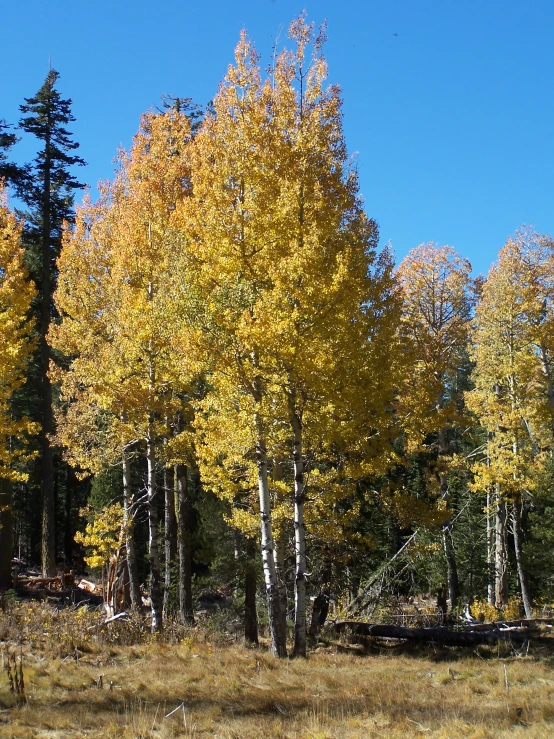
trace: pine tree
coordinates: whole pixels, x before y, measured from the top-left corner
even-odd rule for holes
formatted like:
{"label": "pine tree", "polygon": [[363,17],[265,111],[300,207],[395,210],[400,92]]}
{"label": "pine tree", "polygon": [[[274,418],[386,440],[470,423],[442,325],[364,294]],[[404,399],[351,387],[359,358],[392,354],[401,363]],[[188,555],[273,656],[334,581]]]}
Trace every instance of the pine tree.
{"label": "pine tree", "polygon": [[25,172],[25,168],[19,166],[14,162],[9,160],[8,153],[18,140],[17,135],[11,131],[12,127],[3,119],[0,119],[0,179],[10,184],[18,186],[22,185]]}
{"label": "pine tree", "polygon": [[20,108],[23,115],[19,125],[22,130],[35,136],[42,146],[30,168],[30,180],[22,195],[29,210],[25,235],[28,264],[39,293],[37,326],[39,339],[38,346],[38,372],[36,392],[39,397],[40,445],[40,474],[42,493],[42,569],[45,576],[52,576],[56,570],[56,552],[53,448],[48,438],[54,431],[54,419],[51,382],[48,373],[51,355],[47,336],[54,313],[52,298],[56,283],[56,260],[60,251],[63,222],[71,223],[74,219],[73,200],[75,191],[83,187],[71,172],[73,166],[86,164],[83,159],[72,153],[79,147],[65,126],[75,120],[71,112],[71,100],[62,98],[56,86],[60,74],[50,69],[44,83],[34,97],[26,99]]}

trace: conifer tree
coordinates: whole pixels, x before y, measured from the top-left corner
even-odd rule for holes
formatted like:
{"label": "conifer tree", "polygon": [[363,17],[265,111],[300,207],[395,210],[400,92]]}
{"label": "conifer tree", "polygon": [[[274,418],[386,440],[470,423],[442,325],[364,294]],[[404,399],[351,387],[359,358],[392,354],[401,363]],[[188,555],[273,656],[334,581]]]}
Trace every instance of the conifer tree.
{"label": "conifer tree", "polygon": [[6,182],[16,186],[21,185],[25,172],[25,167],[19,167],[15,162],[9,160],[9,152],[18,140],[17,134],[13,133],[12,128],[4,119],[0,119],[0,181],[5,180]]}
{"label": "conifer tree", "polygon": [[51,352],[46,338],[54,313],[52,298],[56,283],[56,260],[60,251],[63,222],[71,223],[74,219],[73,202],[75,191],[84,187],[72,173],[71,167],[85,165],[84,160],[73,153],[78,148],[66,126],[75,120],[71,112],[71,100],[62,98],[56,86],[60,74],[51,68],[37,94],[20,107],[23,116],[19,123],[20,129],[38,138],[41,147],[30,168],[30,178],[21,196],[29,209],[25,237],[28,264],[38,291],[38,363],[37,392],[39,410],[37,420],[41,423],[40,442],[40,474],[42,494],[42,569],[45,576],[52,576],[56,570],[56,551],[54,493],[54,464],[53,449],[49,439],[54,430],[54,419],[51,382],[48,374]]}

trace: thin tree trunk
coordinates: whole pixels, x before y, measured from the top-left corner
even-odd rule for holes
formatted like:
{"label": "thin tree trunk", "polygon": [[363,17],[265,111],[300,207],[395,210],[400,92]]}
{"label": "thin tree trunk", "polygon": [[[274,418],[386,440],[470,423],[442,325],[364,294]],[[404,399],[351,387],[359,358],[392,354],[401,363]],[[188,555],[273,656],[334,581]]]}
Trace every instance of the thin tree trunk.
{"label": "thin tree trunk", "polygon": [[178,502],[178,548],[179,570],[179,605],[181,622],[185,625],[194,625],[194,618],[192,592],[192,563],[190,498],[188,484],[188,470],[186,466],[177,464],[174,468]]}
{"label": "thin tree trunk", "polygon": [[11,480],[0,478],[0,589],[8,589],[13,587],[12,567],[13,547],[13,486]]}
{"label": "thin tree trunk", "polygon": [[294,499],[295,560],[295,630],[294,655],[305,657],[307,652],[306,601],[306,551],[304,518],[305,494],[303,456],[302,422],[295,406],[294,396],[289,397],[289,403],[290,421],[293,433]]}
{"label": "thin tree trunk", "polygon": [[552,379],[551,362],[548,356],[548,352],[545,347],[541,345],[540,350],[540,356],[542,368],[546,379],[546,383],[547,397],[551,412],[554,412],[554,384]]}
{"label": "thin tree trunk", "polygon": [[494,528],[492,524],[491,509],[492,503],[490,491],[487,491],[486,508],[486,520],[487,564],[487,599],[489,604],[494,605],[495,601],[495,589],[493,573],[494,573]]}
{"label": "thin tree trunk", "polygon": [[244,536],[240,530],[235,528],[233,532],[234,548],[235,570],[236,574],[234,582],[234,597],[237,598],[239,594],[240,586],[240,582],[242,574],[242,569],[241,564],[243,556],[242,545]]}
{"label": "thin tree trunk", "polygon": [[[270,502],[267,468],[267,453],[263,422],[259,410],[256,409],[254,419],[256,434],[256,457],[257,463],[261,529],[261,547],[264,577],[266,589],[269,623],[272,643],[272,651],[276,657],[286,657],[286,615],[282,611],[275,564]],[[261,395],[258,390],[256,402],[260,403]]]}
{"label": "thin tree trunk", "polygon": [[165,491],[164,508],[165,537],[164,541],[165,545],[165,577],[164,600],[164,612],[167,617],[170,605],[171,587],[174,579],[177,551],[177,521],[175,507],[175,497],[174,472],[173,468],[164,467],[164,487]]}
{"label": "thin tree trunk", "polygon": [[[527,574],[524,568],[522,550],[523,545],[522,540],[521,513],[520,507],[522,503],[518,495],[512,505],[512,517],[514,540],[514,548],[521,594],[526,618],[532,618],[532,601],[530,593]],[[512,445],[514,456],[516,460],[519,458],[519,446],[517,432],[515,432]],[[516,403],[513,399],[511,407],[515,410]],[[516,475],[514,472],[514,482],[516,482]]]}
{"label": "thin tree trunk", "polygon": [[162,618],[162,608],[163,604],[161,582],[161,573],[159,551],[158,516],[156,477],[156,465],[155,442],[153,434],[153,419],[150,414],[148,421],[147,448],[147,498],[148,504],[149,538],[150,590],[152,621],[152,633],[161,632],[163,627]]}
{"label": "thin tree trunk", "polygon": [[246,643],[258,645],[258,631],[256,601],[257,584],[255,554],[256,550],[256,541],[252,538],[248,538],[246,542],[244,562],[244,591],[245,595],[244,616],[244,634]]}
{"label": "thin tree trunk", "polygon": [[520,508],[521,502],[517,500],[512,504],[512,515],[514,539],[514,547],[522,600],[526,618],[532,618],[533,612],[532,602],[527,573],[524,567],[522,549],[522,537],[521,514]]}
{"label": "thin tree trunk", "polygon": [[459,588],[459,584],[456,557],[452,537],[452,522],[449,520],[442,524],[443,545],[445,556],[447,563],[447,584],[451,610],[455,608],[458,600]]}
{"label": "thin tree trunk", "polygon": [[41,251],[41,267],[39,337],[39,359],[41,383],[41,397],[40,401],[41,423],[40,439],[41,451],[40,463],[41,473],[42,513],[42,573],[44,577],[53,577],[56,573],[56,546],[53,451],[49,439],[54,430],[54,422],[52,404],[52,389],[49,375],[50,349],[46,339],[49,329],[51,318],[52,274],[50,201],[51,175],[50,132],[48,131],[45,142],[45,149],[42,218]]}
{"label": "thin tree trunk", "polygon": [[506,520],[507,516],[505,500],[500,498],[499,486],[497,484],[497,491],[495,531],[495,607],[500,609],[504,607],[508,599],[507,557],[506,534]]}
{"label": "thin tree trunk", "polygon": [[[277,581],[282,612],[286,621],[288,606],[285,565],[286,539],[286,535],[283,522],[279,530],[275,540],[275,560]],[[273,463],[273,478],[274,482],[280,482],[283,478],[282,462],[276,458]]]}
{"label": "thin tree trunk", "polygon": [[142,600],[138,575],[134,534],[134,516],[132,510],[133,499],[131,481],[131,466],[129,456],[124,448],[122,455],[123,489],[124,515],[123,513],[124,521],[125,543],[128,569],[131,606],[134,610],[142,611]]}
{"label": "thin tree trunk", "polygon": [[[455,551],[453,546],[452,533],[453,525],[450,518],[442,524],[443,547],[447,566],[447,574],[448,596],[450,600],[450,606],[452,611],[456,606],[459,593],[459,583]],[[450,494],[447,475],[442,472],[439,476],[441,497],[448,505],[450,501]],[[449,451],[447,438],[445,429],[441,429],[438,434],[439,459],[447,455]]]}

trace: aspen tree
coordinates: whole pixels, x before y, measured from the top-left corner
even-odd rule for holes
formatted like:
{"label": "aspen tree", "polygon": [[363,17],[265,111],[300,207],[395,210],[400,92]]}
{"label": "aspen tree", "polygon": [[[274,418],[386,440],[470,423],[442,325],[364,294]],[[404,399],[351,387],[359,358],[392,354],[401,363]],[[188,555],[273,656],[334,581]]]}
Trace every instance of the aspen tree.
{"label": "aspen tree", "polygon": [[214,100],[214,114],[208,114],[193,144],[192,182],[194,197],[183,210],[184,226],[197,250],[197,275],[206,297],[202,302],[205,314],[202,318],[206,349],[216,359],[218,379],[213,381],[242,395],[254,428],[263,560],[273,652],[279,656],[286,656],[286,637],[285,618],[278,596],[268,478],[266,396],[267,376],[262,349],[252,331],[257,319],[255,308],[258,297],[271,282],[271,269],[278,263],[279,252],[272,219],[278,192],[274,172],[281,158],[276,156],[277,133],[271,124],[271,86],[261,84],[256,53],[244,33],[235,53],[235,65],[231,66]]}
{"label": "aspen tree", "polygon": [[[177,384],[176,360],[171,334],[175,312],[174,287],[180,278],[175,269],[178,253],[182,248],[182,234],[173,225],[176,204],[187,195],[189,172],[185,151],[190,135],[190,125],[186,115],[171,111],[164,115],[144,117],[130,153],[120,152],[120,168],[114,184],[105,187],[104,202],[81,211],[75,235],[70,234],[60,261],[60,286],[56,299],[65,321],[52,334],[55,346],[71,348],[76,358],[66,379],[63,392],[78,384],[83,385],[87,394],[94,397],[111,437],[118,439],[120,452],[124,452],[134,440],[145,444],[147,464],[147,504],[149,516],[149,553],[151,576],[152,631],[162,629],[162,592],[158,532],[156,471],[158,447],[169,432],[166,422],[181,406],[181,401],[169,390]],[[92,250],[101,260],[92,273],[87,257]],[[82,311],[82,302],[99,303]],[[96,216],[95,229],[89,222]]]}
{"label": "aspen tree", "polygon": [[504,543],[507,505],[511,507],[514,548],[522,601],[527,618],[532,615],[532,603],[527,574],[523,560],[521,514],[526,498],[532,496],[552,445],[552,409],[550,401],[549,369],[552,355],[549,326],[552,313],[552,260],[553,246],[551,240],[521,232],[504,246],[488,275],[476,313],[471,353],[475,364],[474,377],[475,389],[467,394],[467,403],[488,433],[487,454],[485,459],[476,461],[473,467],[476,490],[493,490],[497,512],[495,565],[496,605],[501,608],[505,603],[506,552]]}
{"label": "aspen tree", "polygon": [[12,408],[13,393],[24,383],[26,369],[35,348],[32,333],[33,327],[29,319],[29,313],[35,290],[29,281],[23,260],[23,251],[20,244],[22,227],[8,207],[7,194],[0,181],[0,329],[2,340],[0,347],[0,588],[12,587],[11,563],[13,554],[13,510],[12,481],[25,479],[25,475],[19,470],[19,464],[30,457],[25,448],[25,439],[39,430],[28,418],[15,419]]}
{"label": "aspen tree", "polygon": [[[194,210],[192,231],[199,244],[199,264],[209,307],[206,330],[214,360],[211,416],[202,431],[210,436],[202,447],[211,458],[218,427],[221,448],[227,438],[223,430],[234,417],[234,429],[243,428],[246,462],[228,446],[219,484],[234,496],[242,468],[244,486],[249,489],[254,461],[258,482],[264,568],[274,652],[284,655],[283,617],[276,566],[268,467],[288,446],[293,487],[296,568],[295,583],[295,655],[306,654],[305,461],[320,431],[326,439],[330,407],[340,405],[348,382],[338,370],[354,369],[353,357],[367,357],[368,334],[359,330],[382,287],[371,267],[375,259],[376,225],[365,216],[358,197],[356,173],[350,171],[342,132],[339,89],[323,89],[327,67],[321,54],[322,34],[314,40],[313,29],[302,16],[290,27],[296,50],[279,55],[270,80],[262,84],[254,51],[244,35],[236,51],[236,66],[231,68],[214,102],[215,117],[208,117],[196,140],[196,165],[193,169]],[[306,62],[307,48],[314,41],[313,60]]]}
{"label": "aspen tree", "polygon": [[[398,410],[404,416],[408,450],[426,452],[435,455],[440,497],[447,507],[450,500],[448,476],[452,453],[449,439],[453,430],[463,428],[463,412],[460,407],[459,368],[467,345],[474,295],[470,264],[450,247],[439,247],[430,243],[412,250],[402,262],[397,271],[403,302],[401,335],[405,342],[410,365],[399,394]],[[448,592],[452,608],[457,602],[459,586],[456,559],[452,538],[452,524],[449,516],[442,526],[443,546],[448,568]]]}

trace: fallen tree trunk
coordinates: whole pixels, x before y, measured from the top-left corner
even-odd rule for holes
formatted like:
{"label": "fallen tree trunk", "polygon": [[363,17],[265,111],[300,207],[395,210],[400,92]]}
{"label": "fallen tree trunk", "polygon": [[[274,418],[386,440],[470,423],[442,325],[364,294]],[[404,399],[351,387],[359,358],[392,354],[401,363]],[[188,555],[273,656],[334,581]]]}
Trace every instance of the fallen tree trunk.
{"label": "fallen tree trunk", "polygon": [[448,646],[473,646],[481,644],[494,644],[503,639],[510,639],[517,635],[523,639],[528,638],[529,634],[522,631],[517,633],[512,630],[504,632],[494,626],[487,631],[472,632],[462,631],[455,631],[445,627],[419,628],[410,628],[391,625],[383,625],[362,623],[353,621],[342,621],[334,624],[334,629],[338,632],[349,630],[356,635],[386,638],[411,640],[425,642],[436,642]]}
{"label": "fallen tree trunk", "polygon": [[502,631],[507,631],[516,628],[530,630],[535,630],[540,627],[551,628],[554,623],[554,618],[538,617],[536,618],[511,620],[492,622],[479,622],[467,624],[463,624],[457,627],[462,630],[471,632],[486,631],[496,629]]}

